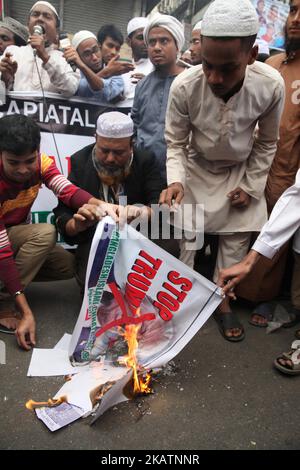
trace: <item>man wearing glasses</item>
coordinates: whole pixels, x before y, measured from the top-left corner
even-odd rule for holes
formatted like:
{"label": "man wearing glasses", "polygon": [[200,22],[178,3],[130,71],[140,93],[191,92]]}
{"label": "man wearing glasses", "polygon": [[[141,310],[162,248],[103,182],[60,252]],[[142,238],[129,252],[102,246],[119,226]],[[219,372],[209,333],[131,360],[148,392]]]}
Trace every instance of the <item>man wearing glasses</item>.
{"label": "man wearing glasses", "polygon": [[65,48],[64,56],[69,63],[76,64],[81,73],[81,79],[76,94],[78,96],[96,99],[102,103],[106,104],[117,98],[123,92],[124,86],[123,79],[119,76],[111,76],[108,78],[102,78],[102,57],[100,48],[96,36],[90,31],[83,30],[76,33],[72,40],[72,47]]}

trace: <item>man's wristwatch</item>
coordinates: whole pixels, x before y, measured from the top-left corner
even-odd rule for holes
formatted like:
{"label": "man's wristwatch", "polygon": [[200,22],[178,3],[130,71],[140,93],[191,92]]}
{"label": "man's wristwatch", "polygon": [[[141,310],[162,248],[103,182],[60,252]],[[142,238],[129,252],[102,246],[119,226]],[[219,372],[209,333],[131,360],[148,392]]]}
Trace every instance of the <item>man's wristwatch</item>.
{"label": "man's wristwatch", "polygon": [[20,290],[14,293],[14,297],[16,297],[22,294],[24,294],[24,291],[22,290]]}

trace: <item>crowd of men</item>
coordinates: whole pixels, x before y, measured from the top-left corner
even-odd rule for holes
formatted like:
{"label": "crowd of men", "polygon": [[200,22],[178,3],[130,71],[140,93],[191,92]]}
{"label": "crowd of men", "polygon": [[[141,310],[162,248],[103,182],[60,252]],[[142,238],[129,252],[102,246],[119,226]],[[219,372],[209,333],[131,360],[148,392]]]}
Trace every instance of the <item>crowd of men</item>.
{"label": "crowd of men", "polygon": [[[114,111],[101,114],[96,121],[96,141],[73,155],[68,179],[62,175],[40,147],[40,131],[38,125],[26,116],[14,115],[0,119],[0,279],[2,286],[0,297],[0,331],[14,332],[20,345],[26,350],[35,344],[35,319],[23,291],[31,281],[75,278],[83,290],[88,255],[96,223],[107,213],[117,220],[131,221],[139,216],[151,221],[151,203],[172,207],[181,204],[204,205],[204,234],[217,237],[216,262],[212,279],[224,288],[226,295],[214,315],[221,333],[228,341],[242,341],[245,335],[244,328],[230,304],[236,286],[238,295],[257,304],[249,321],[255,326],[267,326],[274,313],[269,303],[279,292],[289,252],[289,240],[300,226],[300,215],[295,215],[292,226],[281,213],[286,205],[299,208],[299,183],[295,182],[300,160],[300,134],[299,103],[295,88],[300,69],[300,0],[290,0],[290,9],[285,28],[285,51],[258,61],[259,45],[256,41],[259,28],[258,14],[249,0],[215,0],[208,8],[202,20],[193,27],[189,51],[184,51],[185,36],[182,24],[175,17],[159,14],[151,18],[135,17],[127,25],[127,45],[133,60],[121,60],[124,37],[115,25],[103,25],[96,34],[85,29],[75,33],[69,46],[60,48],[60,20],[56,9],[48,2],[38,1],[30,9],[27,28],[10,17],[0,23],[0,77],[8,91],[55,92],[67,98],[75,95],[110,105],[125,103],[131,110],[131,116]],[[59,202],[54,212],[56,227],[46,224],[30,224],[30,209],[43,182],[58,196]],[[300,248],[294,243],[294,272],[292,286],[292,307],[284,326],[291,326],[300,321]],[[189,249],[183,234],[181,241],[159,239],[155,241],[194,269],[197,252]],[[285,373],[300,373],[300,352],[277,358],[277,367]],[[56,229],[61,233],[68,243],[77,245],[75,255],[56,245]],[[193,233],[201,230],[196,219],[191,221]],[[126,195],[128,206],[119,205],[119,197]],[[252,243],[263,228],[262,233],[248,255]],[[256,282],[250,282],[246,275],[255,276]]]}

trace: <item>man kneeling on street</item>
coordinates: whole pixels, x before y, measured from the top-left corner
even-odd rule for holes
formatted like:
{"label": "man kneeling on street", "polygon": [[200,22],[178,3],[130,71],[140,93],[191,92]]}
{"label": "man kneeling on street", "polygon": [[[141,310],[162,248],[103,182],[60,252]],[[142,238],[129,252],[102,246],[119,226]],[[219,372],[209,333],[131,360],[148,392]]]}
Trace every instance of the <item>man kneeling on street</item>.
{"label": "man kneeling on street", "polygon": [[[71,184],[58,170],[53,160],[44,154],[40,154],[40,129],[34,121],[24,115],[11,115],[0,118],[0,284],[2,288],[0,292],[0,332],[15,333],[18,342],[21,347],[28,350],[35,344],[35,322],[33,313],[30,308],[25,297],[24,290],[32,280],[39,280],[46,281],[72,278],[74,274],[74,256],[66,251],[62,247],[56,246],[56,232],[55,227],[49,224],[30,224],[30,211],[33,204],[43,183],[62,201],[75,211],[85,204],[89,204],[98,220],[110,212],[110,206],[95,198],[87,192]],[[18,312],[14,311],[13,298]]]}

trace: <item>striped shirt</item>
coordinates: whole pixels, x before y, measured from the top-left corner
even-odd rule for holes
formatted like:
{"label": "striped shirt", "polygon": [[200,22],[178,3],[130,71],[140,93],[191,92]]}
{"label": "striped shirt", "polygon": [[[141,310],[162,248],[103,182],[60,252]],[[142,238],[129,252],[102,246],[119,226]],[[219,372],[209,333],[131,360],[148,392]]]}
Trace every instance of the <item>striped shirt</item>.
{"label": "striped shirt", "polygon": [[87,192],[74,185],[64,176],[58,170],[53,159],[42,153],[39,157],[36,173],[32,175],[31,179],[23,183],[17,183],[7,179],[3,171],[2,162],[0,162],[0,281],[2,281],[9,293],[13,294],[17,291],[23,289],[18,271],[14,261],[12,248],[10,244],[6,228],[30,222],[30,210],[38,194],[40,187],[44,184],[65,204],[73,209],[76,209],[87,203],[92,196]]}

